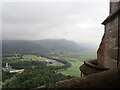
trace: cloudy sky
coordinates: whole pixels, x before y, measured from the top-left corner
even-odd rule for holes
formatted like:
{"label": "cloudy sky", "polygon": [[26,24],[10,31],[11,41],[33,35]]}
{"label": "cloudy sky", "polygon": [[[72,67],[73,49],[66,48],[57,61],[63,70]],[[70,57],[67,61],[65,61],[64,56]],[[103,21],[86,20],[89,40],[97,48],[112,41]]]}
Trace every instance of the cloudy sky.
{"label": "cloudy sky", "polygon": [[107,2],[69,2],[65,1],[67,2],[4,2],[2,5],[2,22],[3,26],[2,37],[4,40],[32,40],[51,39],[62,39],[73,40],[77,42],[84,43],[90,43],[94,45],[99,45],[100,42],[104,31],[104,26],[102,25],[101,24],[104,19],[109,15],[109,1]]}

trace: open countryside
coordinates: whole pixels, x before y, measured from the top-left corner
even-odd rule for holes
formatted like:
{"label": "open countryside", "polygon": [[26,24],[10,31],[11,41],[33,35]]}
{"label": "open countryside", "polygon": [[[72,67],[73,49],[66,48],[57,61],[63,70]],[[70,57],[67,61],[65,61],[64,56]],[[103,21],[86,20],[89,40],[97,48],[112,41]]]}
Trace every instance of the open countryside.
{"label": "open countryside", "polygon": [[38,57],[35,55],[23,55],[23,58],[26,59],[34,59]]}
{"label": "open countryside", "polygon": [[72,66],[71,67],[66,69],[66,70],[61,71],[62,74],[73,76],[78,77],[80,77],[80,73],[81,73],[79,69],[79,67],[84,63],[82,61],[78,61],[76,62],[70,62]]}
{"label": "open countryside", "polygon": [[[80,77],[80,73],[81,73],[79,69],[79,68],[83,63],[84,60],[96,59],[96,53],[93,51],[83,51],[83,52],[69,53],[62,55],[61,54],[62,58],[63,59],[69,62],[70,64],[71,62],[71,67],[64,70],[57,70],[60,71],[60,73],[67,75],[78,77]],[[24,57],[29,57],[28,58],[29,59],[33,58],[33,60],[43,60],[48,62],[48,59],[42,57],[38,57],[34,55],[24,55]],[[57,63],[49,64],[47,65],[56,65],[54,66],[60,65],[64,65],[62,63],[58,63],[58,62],[54,60],[50,60],[50,62],[55,62]],[[59,57],[55,57],[58,58],[59,60]],[[37,58],[34,58],[35,56]],[[25,59],[27,58],[25,58],[23,58]]]}
{"label": "open countryside", "polygon": [[[70,53],[67,53],[58,57],[54,57],[54,58],[61,59],[61,58],[69,62],[70,64],[71,62],[71,66],[70,67],[66,69],[58,70],[58,72],[63,74],[77,77],[80,77],[80,72],[79,67],[83,64],[83,60],[95,59],[96,57],[96,56],[95,52],[89,51],[90,52],[85,51],[87,52],[83,51],[85,52]],[[28,55],[24,55],[23,54],[22,59],[18,59],[19,57],[18,56],[14,57],[7,57],[13,59],[14,58],[15,60],[15,57],[17,61],[42,61],[47,62],[47,65],[54,66],[60,66],[65,64],[59,62],[55,60],[50,59],[43,57],[35,55],[31,55],[27,54]]]}
{"label": "open countryside", "polygon": [[22,2],[19,3],[15,2],[8,3],[8,2],[1,3],[3,8],[2,11],[4,17],[2,18],[4,22],[3,28],[4,30],[1,40],[2,44],[1,51],[2,60],[1,61],[1,69],[0,76],[3,76],[0,79],[0,88],[4,90],[11,89],[35,90],[39,90],[42,88],[49,88],[47,89],[58,88],[81,88],[120,88],[120,73],[119,75],[120,67],[120,44],[119,46],[120,34],[120,0],[103,0],[106,2],[95,2],[91,3],[81,2],[70,0],[70,2],[60,2],[56,0],[58,3],[49,1],[49,2]]}
{"label": "open countryside", "polygon": [[[71,67],[66,69],[67,70],[60,70],[61,73],[67,75],[78,77],[80,77],[80,73],[81,73],[79,69],[79,68],[83,63],[84,60],[96,59],[96,53],[92,51],[84,51],[84,52],[70,53],[64,55],[62,56],[66,56],[64,58],[70,63],[71,63],[72,66]],[[72,56],[74,57],[71,57]]]}
{"label": "open countryside", "polygon": [[[70,64],[71,62],[71,67],[63,70],[57,70],[61,73],[67,75],[78,77],[80,77],[80,73],[81,73],[79,69],[79,67],[83,64],[83,60],[97,59],[96,58],[96,53],[92,51],[83,51],[85,52],[70,53],[69,53],[62,55],[62,59],[63,59],[69,62]],[[22,61],[35,61],[33,60],[38,61],[42,61],[49,62],[47,64],[51,66],[51,65],[54,66],[59,66],[63,65],[63,64],[54,60],[50,59],[49,59],[42,57],[39,56],[39,57],[36,55],[23,55],[23,57]],[[55,57],[58,58],[59,60],[59,57]]]}
{"label": "open countryside", "polygon": [[[78,44],[74,43],[73,41],[61,40],[53,40],[33,41],[18,41],[12,40],[14,41],[4,41],[3,44],[3,59],[2,66],[3,64],[2,73],[3,77],[2,78],[4,84],[3,85],[4,88],[14,87],[17,88],[34,88],[38,86],[45,86],[50,85],[59,81],[69,79],[75,77],[80,77],[80,72],[79,68],[83,63],[84,60],[94,59],[96,58],[96,54],[94,50],[93,51],[89,51],[85,49],[80,48]],[[21,44],[25,46],[21,48]],[[22,83],[21,81],[22,79]]]}
{"label": "open countryside", "polygon": [[25,55],[24,54],[23,59],[20,60],[25,61],[40,61],[47,62],[47,65],[51,65],[58,66],[64,65],[63,64],[55,60],[49,59],[44,57],[33,55]]}

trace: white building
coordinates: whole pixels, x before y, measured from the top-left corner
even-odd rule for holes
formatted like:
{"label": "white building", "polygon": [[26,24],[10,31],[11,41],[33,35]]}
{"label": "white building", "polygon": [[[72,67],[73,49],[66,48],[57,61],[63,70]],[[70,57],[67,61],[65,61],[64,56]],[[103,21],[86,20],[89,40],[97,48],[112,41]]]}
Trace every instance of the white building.
{"label": "white building", "polygon": [[21,70],[11,70],[10,73],[20,73],[24,72],[24,69],[19,69]]}

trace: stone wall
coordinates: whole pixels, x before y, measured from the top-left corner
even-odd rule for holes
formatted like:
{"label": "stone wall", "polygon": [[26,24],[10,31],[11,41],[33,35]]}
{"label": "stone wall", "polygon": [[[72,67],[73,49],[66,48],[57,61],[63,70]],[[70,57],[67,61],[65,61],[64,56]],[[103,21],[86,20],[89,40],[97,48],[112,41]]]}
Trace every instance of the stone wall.
{"label": "stone wall", "polygon": [[[120,88],[120,68],[116,68],[114,69],[113,69],[105,71],[95,74],[89,75],[85,77],[79,78],[73,78],[69,80],[62,81],[48,87],[44,87],[46,88],[50,88],[54,89],[53,88],[57,90],[57,89],[64,88]],[[36,90],[40,89],[42,88],[36,88]]]}
{"label": "stone wall", "polygon": [[85,63],[81,66],[80,66],[79,70],[80,68],[81,73],[81,77],[88,75],[89,75],[101,72],[108,70],[109,70],[109,69],[98,66],[98,63],[96,59],[94,60],[87,60],[83,62]]}
{"label": "stone wall", "polygon": [[112,14],[116,12],[119,8],[119,3],[118,3],[120,0],[115,0],[117,1],[113,0],[110,0],[110,14]]}
{"label": "stone wall", "polygon": [[[120,2],[111,2],[110,5],[110,15],[103,23],[105,26],[105,31],[104,35],[102,39],[102,41],[99,48],[97,54],[98,52],[97,57],[98,61],[98,65],[103,67],[110,68],[114,68],[118,66],[117,63],[118,65],[118,60],[119,58],[117,57],[120,57],[118,54],[119,54],[118,49],[119,51],[119,46],[118,41],[119,37],[118,39],[119,34],[118,36],[119,27],[120,19],[119,20],[120,16],[118,10],[120,9],[119,6],[120,8]],[[118,13],[116,13],[117,11]]]}

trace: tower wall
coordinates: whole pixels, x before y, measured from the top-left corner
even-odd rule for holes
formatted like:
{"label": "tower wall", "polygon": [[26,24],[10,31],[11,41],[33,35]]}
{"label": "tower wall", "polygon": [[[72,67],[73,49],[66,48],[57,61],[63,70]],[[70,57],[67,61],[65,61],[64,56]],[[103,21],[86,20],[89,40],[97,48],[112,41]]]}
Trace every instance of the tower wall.
{"label": "tower wall", "polygon": [[120,55],[119,50],[119,38],[120,24],[120,0],[119,1],[119,2],[110,2],[110,13],[109,17],[102,23],[105,25],[105,32],[103,37],[99,48],[97,53],[98,65],[103,67],[110,68],[118,67],[118,62],[120,57],[119,53]]}

